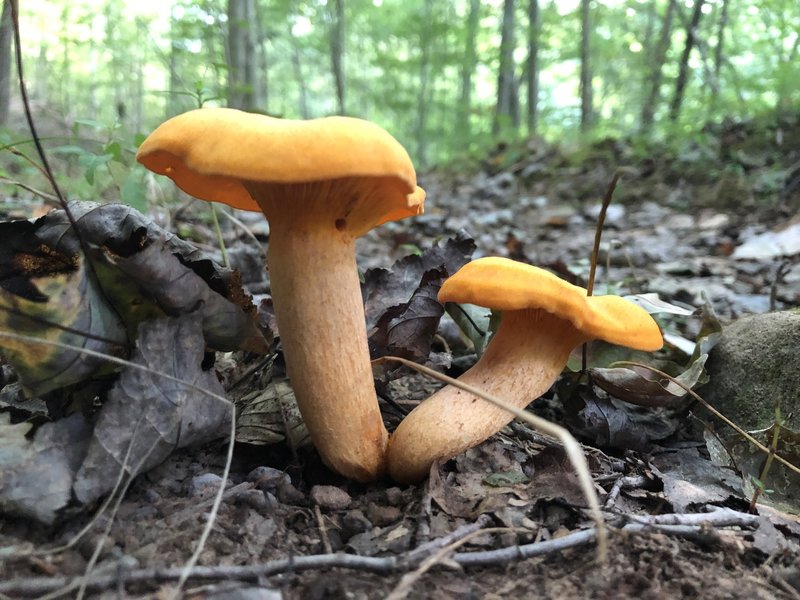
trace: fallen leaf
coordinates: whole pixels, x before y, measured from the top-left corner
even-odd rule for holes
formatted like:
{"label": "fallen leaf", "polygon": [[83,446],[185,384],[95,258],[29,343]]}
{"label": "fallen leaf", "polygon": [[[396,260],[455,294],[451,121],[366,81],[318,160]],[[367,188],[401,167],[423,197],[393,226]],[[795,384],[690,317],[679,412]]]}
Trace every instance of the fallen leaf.
{"label": "fallen leaf", "polygon": [[382,316],[389,308],[407,303],[410,299],[410,291],[418,288],[425,273],[432,270],[441,269],[446,277],[452,274],[468,262],[475,249],[475,243],[464,231],[460,231],[455,238],[448,239],[443,245],[439,244],[427,249],[420,255],[411,255],[399,260],[389,269],[370,269],[364,275],[364,282],[361,287],[364,303],[367,328],[371,332]]}
{"label": "fallen leaf", "polygon": [[[174,449],[212,440],[225,435],[231,416],[231,405],[224,400],[224,392],[212,369],[204,372],[201,367],[205,345],[200,324],[193,314],[173,318],[161,318],[140,324],[136,349],[132,361],[148,369],[128,367],[123,370],[100,411],[86,458],[77,475],[73,490],[79,502],[88,503],[110,491],[121,468],[132,475],[144,472],[163,461]],[[164,373],[180,380],[166,379],[159,374]]]}
{"label": "fallen leaf", "polygon": [[431,269],[423,274],[421,281],[407,302],[391,307],[381,316],[369,338],[370,352],[372,358],[388,355],[395,355],[422,363],[427,359],[434,336],[437,332],[439,321],[444,312],[442,304],[438,302],[437,295],[441,285],[447,275],[442,269]]}
{"label": "fallen leaf", "polygon": [[308,433],[297,406],[293,390],[288,379],[274,377],[265,389],[254,391],[237,401],[236,442],[257,445],[277,444],[287,440],[291,448],[297,448],[311,444]]}
{"label": "fallen leaf", "polygon": [[[669,379],[663,379],[658,375],[647,369],[635,366],[628,367],[596,368],[589,369],[589,375],[592,382],[611,395],[636,405],[654,407],[658,406],[667,407],[676,407],[678,401],[685,397],[688,392],[680,385]],[[704,354],[697,359],[685,371],[673,377],[676,381],[691,389],[700,383],[704,383],[709,379],[705,376],[704,365],[709,355]]]}
{"label": "fallen leaf", "polygon": [[569,378],[564,377],[558,385],[558,394],[563,400],[567,420],[573,433],[601,448],[633,449],[643,451],[649,450],[652,442],[662,440],[670,436],[681,427],[685,420],[682,415],[675,416],[674,412],[663,408],[641,407],[609,397],[604,394],[599,395],[593,390],[585,386],[569,387]]}
{"label": "fallen leaf", "polygon": [[26,437],[32,427],[30,423],[10,424],[10,413],[0,413],[0,512],[11,515],[34,519],[49,525],[55,521],[58,511],[66,506],[70,500],[74,476],[85,454],[91,427],[79,413],[53,423],[46,423],[37,429],[31,440]]}
{"label": "fallen leaf", "polygon": [[[69,203],[84,246],[84,250],[65,211],[54,211],[34,222],[18,221],[0,224],[0,329],[116,356],[124,356],[140,322],[159,316],[193,313],[202,319],[206,344],[215,349],[266,352],[271,344],[258,329],[255,309],[239,285],[235,273],[218,266],[192,246],[160,228],[132,208],[116,204]],[[85,381],[103,368],[107,361],[76,351],[7,338],[0,338],[0,347],[32,395],[39,395]]]}
{"label": "fallen leaf", "polygon": [[738,477],[730,470],[721,468],[700,454],[697,448],[682,448],[672,451],[666,451],[655,456],[651,463],[657,470],[657,474],[662,480],[665,499],[672,504],[675,513],[685,513],[690,506],[724,502],[731,496],[740,497],[742,492]]}
{"label": "fallen leaf", "polygon": [[53,345],[58,343],[113,356],[123,356],[127,350],[128,339],[125,327],[98,288],[82,257],[77,256],[75,270],[38,277],[25,277],[28,286],[36,292],[33,300],[11,292],[4,286],[0,290],[0,329],[43,341],[39,343],[0,336],[0,350],[15,369],[29,395],[40,396],[54,390],[77,384],[96,374],[109,363],[105,359]]}

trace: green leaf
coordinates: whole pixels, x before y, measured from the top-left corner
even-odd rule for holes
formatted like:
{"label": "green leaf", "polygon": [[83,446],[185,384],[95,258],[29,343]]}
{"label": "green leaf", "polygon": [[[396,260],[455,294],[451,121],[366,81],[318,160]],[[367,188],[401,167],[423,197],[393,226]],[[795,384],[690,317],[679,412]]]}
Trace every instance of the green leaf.
{"label": "green leaf", "polygon": [[121,201],[125,204],[134,208],[142,212],[146,212],[148,207],[146,192],[145,188],[135,168],[128,175],[121,189]]}
{"label": "green leaf", "polygon": [[90,185],[94,185],[96,172],[98,168],[107,164],[113,157],[109,154],[96,155],[96,154],[85,153],[79,156],[78,163],[84,170],[84,176],[86,180]]}

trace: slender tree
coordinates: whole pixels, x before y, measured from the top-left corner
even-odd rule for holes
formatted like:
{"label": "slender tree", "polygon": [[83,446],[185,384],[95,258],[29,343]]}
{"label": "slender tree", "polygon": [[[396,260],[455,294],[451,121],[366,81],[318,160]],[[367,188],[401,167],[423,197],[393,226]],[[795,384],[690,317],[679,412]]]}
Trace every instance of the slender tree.
{"label": "slender tree", "polygon": [[176,7],[174,4],[171,9],[170,18],[170,31],[169,35],[170,49],[168,59],[168,85],[166,107],[166,118],[171,117],[181,112],[182,104],[180,100],[180,94],[184,89],[180,74],[180,66],[183,62],[181,57],[184,42],[181,36],[180,23],[176,15]]}
{"label": "slender tree", "polygon": [[692,17],[686,29],[686,40],[679,66],[679,72],[676,81],[674,94],[670,107],[670,120],[674,121],[678,118],[684,97],[685,89],[690,74],[689,61],[690,56],[696,42],[696,34],[702,15],[702,8],[705,0],[695,0]]}
{"label": "slender tree", "polygon": [[[296,38],[293,34],[292,25],[292,19],[287,19],[288,34],[288,38],[292,51],[291,56],[292,68],[298,88],[298,109],[300,114],[303,119],[307,119],[311,116],[308,107],[308,97],[305,77],[302,63],[300,46]],[[295,15],[296,3],[292,1],[290,7],[291,14]]]}
{"label": "slender tree", "polygon": [[663,68],[671,41],[673,17],[676,9],[676,0],[669,0],[662,22],[659,38],[652,59],[652,67],[648,75],[646,85],[648,93],[642,107],[640,122],[640,130],[645,133],[649,131],[652,126],[657,105],[659,101]]}
{"label": "slender tree", "polygon": [[726,29],[728,24],[729,0],[722,0],[720,15],[717,27],[716,40],[714,51],[713,76],[716,83],[711,89],[710,110],[714,112],[718,103],[720,91],[719,83],[724,53],[724,44]]}
{"label": "slender tree", "polygon": [[259,94],[260,86],[259,82],[257,21],[255,7],[255,0],[228,0],[227,11],[227,26],[228,106],[248,110],[259,108]]}
{"label": "slender tree", "polygon": [[5,125],[8,121],[10,104],[11,82],[11,65],[13,24],[11,10],[11,0],[4,0],[2,10],[2,16],[0,16],[0,126]]}
{"label": "slender tree", "polygon": [[62,8],[60,19],[61,63],[58,79],[60,86],[60,93],[62,105],[67,113],[72,106],[71,66],[72,62],[72,56],[71,49],[72,45],[69,33],[71,10],[71,3],[65,3]]}
{"label": "slender tree", "polygon": [[514,96],[517,92],[514,61],[515,39],[515,0],[504,0],[504,7],[501,28],[501,39],[497,89],[497,101],[492,130],[495,135],[499,132],[503,121],[510,121],[515,128],[519,126],[518,119],[518,110],[515,117],[514,111],[515,103]]}
{"label": "slender tree", "polygon": [[417,160],[421,166],[425,166],[427,162],[427,127],[428,107],[430,100],[430,83],[432,32],[433,0],[425,0],[423,4],[423,10],[420,28],[420,48],[419,89],[417,95],[417,117],[415,129],[415,136],[417,140]]}
{"label": "slender tree", "polygon": [[580,58],[580,82],[581,112],[580,127],[582,132],[589,131],[593,123],[594,114],[593,109],[592,78],[593,79],[591,63],[590,64],[591,48],[591,0],[581,0],[580,13],[581,11],[581,35]]}
{"label": "slender tree", "polygon": [[344,60],[345,32],[344,0],[333,0],[327,4],[329,5],[331,14],[331,23],[329,35],[330,41],[330,52],[332,72],[335,86],[337,102],[337,110],[338,114],[346,114],[345,93],[345,84],[343,60]]}
{"label": "slender tree", "polygon": [[527,128],[529,136],[535,135],[538,123],[539,66],[538,61],[538,54],[541,24],[540,20],[538,0],[529,0],[528,11],[528,39],[527,80]]}
{"label": "slender tree", "polygon": [[471,138],[471,103],[473,84],[472,80],[477,64],[476,40],[479,25],[481,0],[470,0],[469,12],[467,22],[464,52],[460,72],[460,89],[456,128],[460,132],[459,141],[468,143]]}

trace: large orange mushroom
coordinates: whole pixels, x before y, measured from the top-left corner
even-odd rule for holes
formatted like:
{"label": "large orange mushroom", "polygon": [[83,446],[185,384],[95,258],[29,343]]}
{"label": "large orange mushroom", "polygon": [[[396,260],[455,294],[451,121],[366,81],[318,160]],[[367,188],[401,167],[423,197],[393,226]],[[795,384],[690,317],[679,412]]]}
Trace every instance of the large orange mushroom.
{"label": "large orange mushroom", "polygon": [[240,209],[263,211],[270,224],[268,263],[275,313],[289,373],[302,416],[324,462],[340,474],[359,481],[370,481],[384,473],[387,436],[374,389],[355,254],[355,239],[380,223],[419,214],[423,211],[424,191],[416,185],[416,174],[407,152],[392,136],[375,124],[355,118],[331,117],[306,121],[284,120],[220,107],[187,112],[163,123],[140,146],[136,159],[154,172],[169,176],[185,192],[200,199],[221,202]]}
{"label": "large orange mushroom", "polygon": [[[504,258],[481,258],[467,264],[446,281],[439,292],[439,301],[474,304],[502,311],[500,326],[478,362],[458,380],[505,400],[518,408],[523,408],[548,390],[565,366],[571,351],[582,343],[596,339],[647,351],[659,350],[663,341],[658,325],[643,308],[618,296],[587,296],[587,290],[573,285],[542,269]],[[387,453],[389,475],[399,482],[409,483],[424,479],[435,460],[454,456],[490,437],[513,419],[512,415],[454,386],[446,386],[416,407],[400,424],[390,439]]]}

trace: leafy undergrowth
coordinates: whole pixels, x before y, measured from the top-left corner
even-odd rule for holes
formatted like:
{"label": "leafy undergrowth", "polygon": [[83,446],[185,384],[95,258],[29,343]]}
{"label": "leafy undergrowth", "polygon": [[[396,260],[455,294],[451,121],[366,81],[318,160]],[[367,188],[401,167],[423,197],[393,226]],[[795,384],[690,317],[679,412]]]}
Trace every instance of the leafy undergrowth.
{"label": "leafy undergrowth", "polygon": [[[519,423],[478,447],[435,467],[425,485],[401,487],[385,481],[369,485],[350,484],[328,471],[305,443],[277,345],[264,355],[217,351],[213,369],[201,350],[209,332],[175,333],[189,318],[189,308],[151,311],[137,321],[140,362],[183,378],[216,376],[239,412],[238,442],[219,511],[193,577],[185,586],[188,598],[227,598],[234,588],[262,597],[309,598],[380,598],[521,597],[534,592],[545,597],[617,597],[792,598],[800,591],[800,525],[796,518],[763,505],[751,516],[745,496],[764,461],[754,460],[745,475],[711,462],[702,430],[707,415],[678,388],[655,381],[642,370],[609,370],[615,360],[642,360],[682,379],[689,387],[705,382],[704,360],[721,332],[719,320],[800,304],[800,288],[793,180],[788,173],[769,198],[754,197],[753,150],[738,151],[720,137],[715,165],[739,164],[738,188],[722,189],[723,177],[699,177],[710,168],[704,156],[637,156],[635,147],[600,144],[577,159],[545,144],[498,151],[481,164],[460,171],[431,173],[420,178],[429,195],[425,216],[380,227],[358,243],[372,355],[401,354],[457,375],[471,365],[491,320],[487,314],[470,316],[474,331],[461,330],[434,299],[440,281],[473,256],[500,254],[547,267],[573,282],[585,283],[600,198],[619,160],[632,160],[638,171],[619,186],[623,202],[610,207],[595,293],[660,294],[639,299],[658,314],[669,348],[655,360],[595,344],[587,356],[595,381],[590,386],[568,371],[533,409],[566,424],[588,444],[587,454],[612,530],[609,564],[596,566],[591,525],[577,481],[561,448]],[[65,597],[76,597],[84,573],[89,594],[110,595],[122,585],[133,597],[167,597],[204,530],[225,465],[225,441],[160,454],[160,446],[185,433],[184,389],[161,394],[175,405],[164,412],[143,400],[154,382],[125,384],[126,370],[117,383],[127,393],[87,391],[90,414],[106,399],[93,426],[102,432],[103,414],[114,414],[112,432],[137,431],[163,462],[135,479],[118,505],[105,506],[93,528],[66,551],[51,550],[72,540],[90,519],[98,494],[54,502],[49,526],[16,516],[0,519],[0,593],[12,597],[35,596],[61,588]],[[90,436],[85,423],[55,437],[42,425],[32,437],[26,425],[13,424],[26,417],[12,370],[6,367],[2,400],[11,421],[1,423],[0,488],[16,489],[11,464],[30,482],[45,481],[59,464],[64,473],[78,469]],[[260,246],[237,226],[222,221],[228,253],[256,303],[266,341],[274,327]],[[439,385],[402,371],[379,373],[378,387],[389,429]],[[155,456],[121,438],[99,444],[112,461],[91,471],[110,489],[117,480],[120,463],[134,464]],[[214,239],[193,208],[176,221],[175,228],[191,228],[196,239]],[[259,215],[237,214],[260,237],[265,233]],[[97,243],[97,259],[121,256],[104,241]],[[194,356],[193,361],[170,371],[165,357]],[[20,505],[33,506],[36,486],[30,483]],[[177,338],[196,340],[182,351],[167,344]],[[61,277],[82,277],[79,266],[60,269]],[[160,266],[176,257],[170,248],[154,262]],[[781,490],[796,495],[798,488],[787,479]],[[151,246],[128,248],[127,260]],[[150,342],[146,336],[160,333],[168,339]],[[742,196],[754,201],[740,211]],[[224,428],[227,412],[215,419]]]}

